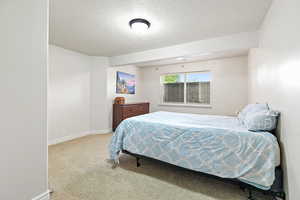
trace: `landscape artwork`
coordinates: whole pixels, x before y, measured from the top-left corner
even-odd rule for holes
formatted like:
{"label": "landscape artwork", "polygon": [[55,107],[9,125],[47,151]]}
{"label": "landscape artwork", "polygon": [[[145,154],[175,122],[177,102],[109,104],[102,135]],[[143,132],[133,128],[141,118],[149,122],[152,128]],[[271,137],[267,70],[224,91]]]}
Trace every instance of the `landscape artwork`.
{"label": "landscape artwork", "polygon": [[117,72],[116,87],[116,93],[121,94],[135,94],[135,75],[130,74],[122,72]]}

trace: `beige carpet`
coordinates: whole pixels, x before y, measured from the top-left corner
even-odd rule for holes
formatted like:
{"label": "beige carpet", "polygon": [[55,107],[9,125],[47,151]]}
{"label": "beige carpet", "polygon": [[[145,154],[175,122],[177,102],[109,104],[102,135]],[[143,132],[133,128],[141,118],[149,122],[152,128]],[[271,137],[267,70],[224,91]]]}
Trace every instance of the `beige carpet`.
{"label": "beige carpet", "polygon": [[[49,147],[49,176],[50,188],[55,191],[51,196],[51,200],[243,200],[247,199],[245,193],[240,190],[238,186],[227,183],[210,178],[203,175],[148,159],[141,159],[141,167],[137,168],[135,160],[132,156],[122,155],[119,168],[111,169],[109,164],[105,161],[107,157],[107,145],[112,134],[89,136]],[[261,195],[259,199],[269,199]]]}

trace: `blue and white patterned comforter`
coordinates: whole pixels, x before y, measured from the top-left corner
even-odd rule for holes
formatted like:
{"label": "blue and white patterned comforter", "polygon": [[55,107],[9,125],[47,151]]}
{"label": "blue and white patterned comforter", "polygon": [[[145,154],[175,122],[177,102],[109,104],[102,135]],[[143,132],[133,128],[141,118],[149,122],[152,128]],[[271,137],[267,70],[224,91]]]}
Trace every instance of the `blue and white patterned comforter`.
{"label": "blue and white patterned comforter", "polygon": [[124,150],[156,159],[189,169],[221,177],[226,178],[235,178],[265,190],[269,189],[275,179],[275,167],[280,164],[280,152],[278,143],[276,137],[267,132],[250,132],[242,125],[236,117],[189,114],[166,112],[157,112],[126,119],[119,125],[114,134],[109,146],[110,158],[118,163],[119,153]]}

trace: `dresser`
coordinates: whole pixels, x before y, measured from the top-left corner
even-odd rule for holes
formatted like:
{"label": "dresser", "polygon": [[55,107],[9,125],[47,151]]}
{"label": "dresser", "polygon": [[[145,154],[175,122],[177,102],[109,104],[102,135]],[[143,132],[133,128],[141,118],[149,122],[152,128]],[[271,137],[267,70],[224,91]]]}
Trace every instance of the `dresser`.
{"label": "dresser", "polygon": [[147,102],[143,102],[145,103],[138,103],[120,104],[113,104],[113,125],[112,123],[113,131],[114,131],[121,122],[125,119],[131,117],[149,113],[149,103]]}

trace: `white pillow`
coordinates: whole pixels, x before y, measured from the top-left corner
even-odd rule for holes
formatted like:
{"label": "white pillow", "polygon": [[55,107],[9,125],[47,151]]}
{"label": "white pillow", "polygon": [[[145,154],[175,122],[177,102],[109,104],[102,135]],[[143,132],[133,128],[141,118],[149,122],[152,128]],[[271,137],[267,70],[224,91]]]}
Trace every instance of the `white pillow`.
{"label": "white pillow", "polygon": [[278,116],[279,116],[279,112],[267,110],[265,110],[261,111],[252,113],[248,113],[245,118],[244,123],[248,130],[251,131],[271,131],[275,129],[276,129]]}
{"label": "white pillow", "polygon": [[248,114],[252,114],[258,112],[264,111],[268,111],[269,109],[268,105],[265,103],[261,104],[257,103],[258,104],[249,104],[238,114],[238,118],[243,124],[245,120],[245,119]]}

